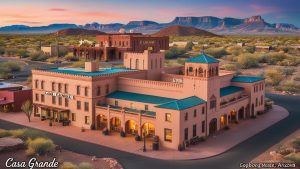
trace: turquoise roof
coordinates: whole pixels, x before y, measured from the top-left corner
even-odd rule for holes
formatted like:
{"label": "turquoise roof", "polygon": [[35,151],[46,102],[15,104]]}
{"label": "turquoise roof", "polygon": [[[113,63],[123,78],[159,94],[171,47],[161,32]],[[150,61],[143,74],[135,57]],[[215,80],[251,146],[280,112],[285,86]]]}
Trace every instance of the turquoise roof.
{"label": "turquoise roof", "polygon": [[244,89],[243,87],[231,86],[226,86],[228,87],[224,87],[220,89],[220,95],[221,97],[232,94],[238,92],[243,91]]}
{"label": "turquoise roof", "polygon": [[198,55],[194,57],[187,59],[186,62],[191,63],[206,63],[208,64],[213,63],[217,63],[220,61],[212,57],[205,54],[201,54],[199,55]]}
{"label": "turquoise roof", "polygon": [[231,82],[238,82],[247,83],[251,83],[263,80],[265,79],[264,77],[256,76],[234,76],[231,80]]}
{"label": "turquoise roof", "polygon": [[173,101],[177,99],[174,99],[170,98],[155,96],[151,95],[147,95],[143,94],[135,93],[121,91],[117,91],[105,96],[108,98],[112,98],[116,99],[127,100],[131,101],[147,103],[156,104],[160,104]]}
{"label": "turquoise roof", "polygon": [[136,71],[134,70],[123,68],[107,68],[99,69],[99,71],[91,72],[85,72],[85,70],[84,69],[66,68],[53,68],[46,71],[52,72],[68,74],[74,75],[87,76],[95,76],[111,74],[122,72],[123,72]]}
{"label": "turquoise roof", "polygon": [[184,110],[201,104],[206,103],[206,101],[199,98],[195,96],[192,96],[190,97],[178,100],[173,101],[156,106],[156,107],[161,108],[177,110]]}

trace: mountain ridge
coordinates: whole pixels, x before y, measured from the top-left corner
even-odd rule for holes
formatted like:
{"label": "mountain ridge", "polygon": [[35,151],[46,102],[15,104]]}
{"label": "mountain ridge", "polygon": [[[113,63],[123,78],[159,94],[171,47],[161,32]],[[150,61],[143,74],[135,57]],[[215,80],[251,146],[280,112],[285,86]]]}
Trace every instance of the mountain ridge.
{"label": "mountain ridge", "polygon": [[285,23],[268,23],[259,15],[242,19],[238,18],[228,17],[220,18],[212,16],[194,16],[176,17],[171,21],[167,23],[160,23],[153,21],[146,20],[136,21],[130,21],[126,24],[119,23],[101,24],[96,22],[88,23],[84,25],[66,24],[52,24],[47,26],[31,27],[24,25],[13,25],[4,27],[0,27],[0,33],[19,33],[34,32],[49,33],[68,28],[80,28],[92,30],[96,30],[104,32],[116,32],[120,29],[123,28],[127,31],[147,33],[153,33],[167,27],[176,25],[185,26],[191,26],[199,29],[203,29],[207,31],[212,32],[216,34],[300,34],[300,29],[293,24]]}

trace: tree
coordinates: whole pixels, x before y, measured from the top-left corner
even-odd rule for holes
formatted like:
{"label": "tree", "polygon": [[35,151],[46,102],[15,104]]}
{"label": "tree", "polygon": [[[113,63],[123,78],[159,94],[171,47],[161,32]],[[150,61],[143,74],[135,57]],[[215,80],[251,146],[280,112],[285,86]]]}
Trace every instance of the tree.
{"label": "tree", "polygon": [[26,102],[22,104],[21,109],[25,114],[27,116],[29,123],[31,121],[32,109],[32,105],[31,101],[27,100]]}
{"label": "tree", "polygon": [[187,51],[188,51],[192,50],[194,45],[193,42],[190,41],[186,44],[185,49]]}

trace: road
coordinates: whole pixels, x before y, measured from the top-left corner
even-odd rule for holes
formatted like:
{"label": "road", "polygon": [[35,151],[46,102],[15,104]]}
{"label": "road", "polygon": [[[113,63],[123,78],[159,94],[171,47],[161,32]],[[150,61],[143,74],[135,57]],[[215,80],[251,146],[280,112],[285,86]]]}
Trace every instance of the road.
{"label": "road", "polygon": [[[201,169],[238,169],[241,162],[249,162],[258,155],[266,150],[296,130],[300,128],[299,118],[300,120],[300,96],[283,96],[268,94],[267,96],[275,101],[275,104],[285,107],[290,113],[288,117],[284,119],[247,140],[234,147],[228,151],[220,155],[206,159],[179,161],[168,161],[153,159],[132,154],[97,145],[76,140],[69,138],[48,133],[48,136],[54,140],[56,144],[60,145],[65,149],[84,154],[100,157],[111,157],[115,158],[123,165],[125,169]],[[9,129],[21,128],[22,126],[2,121],[0,121],[0,128]]]}

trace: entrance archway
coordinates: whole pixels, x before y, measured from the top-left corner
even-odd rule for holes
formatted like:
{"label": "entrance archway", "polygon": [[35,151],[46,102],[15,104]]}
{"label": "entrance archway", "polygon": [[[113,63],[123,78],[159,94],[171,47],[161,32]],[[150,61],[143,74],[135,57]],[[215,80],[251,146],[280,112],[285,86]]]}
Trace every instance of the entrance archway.
{"label": "entrance archway", "polygon": [[238,118],[240,119],[244,119],[245,117],[244,118],[245,115],[244,110],[245,112],[244,107],[241,107],[238,112]]}
{"label": "entrance archway", "polygon": [[136,135],[138,132],[138,128],[139,130],[138,124],[133,120],[128,120],[127,122],[126,120],[125,127],[125,132],[128,134]]}
{"label": "entrance archway", "polygon": [[210,135],[214,134],[217,130],[217,119],[215,118],[211,120],[209,124],[209,135]]}
{"label": "entrance archway", "polygon": [[114,117],[110,119],[110,126],[112,131],[120,131],[121,129],[121,121],[118,117]]}
{"label": "entrance archway", "polygon": [[228,120],[226,113],[224,116],[223,114],[220,118],[220,128],[225,128],[225,127],[227,124],[227,118]]}
{"label": "entrance archway", "polygon": [[233,109],[230,113],[230,122],[235,122],[236,120],[237,112],[234,110]]}
{"label": "entrance archway", "polygon": [[105,115],[97,115],[96,120],[96,129],[98,129],[102,130],[107,127],[107,119]]}
{"label": "entrance archway", "polygon": [[142,136],[145,131],[146,135],[146,136],[150,137],[155,136],[155,125],[151,123],[144,123],[141,129],[142,131]]}

